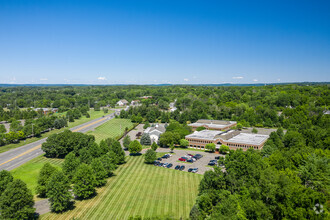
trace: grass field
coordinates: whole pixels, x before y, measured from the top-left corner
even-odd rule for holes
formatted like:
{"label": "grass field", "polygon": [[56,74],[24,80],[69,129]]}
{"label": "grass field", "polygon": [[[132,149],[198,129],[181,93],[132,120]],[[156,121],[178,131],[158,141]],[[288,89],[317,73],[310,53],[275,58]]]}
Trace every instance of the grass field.
{"label": "grass field", "polygon": [[109,219],[113,220],[117,219],[121,220],[128,219],[129,216],[138,215],[145,217],[164,215],[169,215],[178,218],[182,217],[187,218],[197,196],[199,183],[203,176],[202,175],[158,167],[144,164],[144,159],[142,155],[135,157],[128,157],[126,164],[120,166],[115,172],[116,175],[108,179],[106,186],[98,189],[98,195],[92,199],[76,202],[76,206],[74,210],[61,214],[48,213],[40,217],[43,219],[63,220],[68,219]]}
{"label": "grass field", "polygon": [[[35,137],[27,139],[24,141],[20,141],[19,143],[15,144],[11,144],[3,146],[0,147],[0,153],[2,153],[11,149],[13,149],[27,144],[32,143],[36,141],[47,137],[53,134],[58,133],[64,130],[65,129],[61,129],[57,130],[58,129],[42,134],[42,136],[40,137]],[[83,116],[79,119],[77,119],[73,122],[69,123],[69,128],[71,128],[80,125],[94,119],[96,119],[101,117],[105,114],[104,113],[103,111],[97,111],[91,110],[90,113],[91,118],[85,118],[87,117]],[[106,114],[110,114],[114,111],[108,111],[110,112]]]}
{"label": "grass field", "polygon": [[92,135],[94,135],[97,143],[99,143],[101,140],[109,138],[114,138],[124,133],[126,127],[131,128],[133,127],[133,123],[128,119],[112,119],[96,128],[94,129],[96,130],[87,132],[87,134]]}
{"label": "grass field", "polygon": [[28,188],[32,191],[33,195],[35,195],[35,189],[37,185],[37,181],[39,176],[39,173],[43,165],[48,162],[52,164],[54,166],[59,169],[61,169],[61,164],[63,161],[63,159],[55,159],[47,158],[43,156],[38,156],[40,157],[35,158],[21,166],[11,171],[12,174],[14,178],[17,178],[22,180],[26,183]]}

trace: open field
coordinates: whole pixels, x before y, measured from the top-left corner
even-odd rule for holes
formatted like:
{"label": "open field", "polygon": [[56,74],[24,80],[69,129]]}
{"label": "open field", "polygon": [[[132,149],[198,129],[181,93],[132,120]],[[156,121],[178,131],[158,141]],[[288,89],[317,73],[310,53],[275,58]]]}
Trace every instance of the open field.
{"label": "open field", "polygon": [[56,220],[67,219],[117,219],[124,220],[133,215],[138,215],[146,217],[161,215],[170,215],[177,218],[183,217],[187,218],[196,198],[199,183],[203,176],[199,174],[185,172],[144,164],[144,159],[142,155],[135,157],[128,157],[126,164],[120,166],[115,172],[116,176],[110,177],[105,187],[98,189],[98,195],[92,199],[76,202],[76,206],[74,210],[61,214],[48,213],[40,217],[43,219],[52,219]]}
{"label": "open field", "polygon": [[37,185],[37,181],[38,179],[39,173],[44,164],[48,162],[58,169],[61,169],[61,164],[63,161],[63,159],[55,159],[47,158],[43,156],[38,156],[40,157],[35,158],[21,166],[11,171],[12,174],[14,178],[17,178],[22,180],[26,183],[28,188],[32,191],[33,195],[35,195],[35,189]]}
{"label": "open field", "polygon": [[96,128],[94,129],[96,130],[87,132],[87,134],[92,135],[94,135],[97,143],[99,143],[101,140],[109,138],[114,138],[124,133],[126,127],[131,128],[133,127],[133,123],[128,119],[113,119],[103,124]]}
{"label": "open field", "polygon": [[[42,137],[37,137],[29,138],[24,141],[20,141],[19,143],[6,145],[0,147],[0,153],[8,151],[8,150],[23,146],[24,145],[32,143],[39,140],[47,137],[53,134],[58,133],[62,131],[67,128],[63,128],[58,130],[56,129],[45,133],[40,136]],[[75,121],[68,124],[69,128],[71,128],[80,125],[89,121],[95,119],[102,117],[104,114],[104,112],[102,111],[97,111],[91,110],[90,113],[91,118],[85,118],[87,117],[83,116],[79,119],[76,119]],[[110,111],[106,114],[110,114],[114,112],[115,111]]]}

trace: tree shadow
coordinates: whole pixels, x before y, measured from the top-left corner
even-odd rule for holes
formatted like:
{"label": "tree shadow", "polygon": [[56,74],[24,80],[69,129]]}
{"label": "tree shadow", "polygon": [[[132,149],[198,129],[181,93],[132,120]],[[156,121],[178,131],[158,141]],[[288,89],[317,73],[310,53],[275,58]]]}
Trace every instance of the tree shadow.
{"label": "tree shadow", "polygon": [[139,152],[140,153],[131,153],[128,155],[133,156],[141,156],[143,154]]}

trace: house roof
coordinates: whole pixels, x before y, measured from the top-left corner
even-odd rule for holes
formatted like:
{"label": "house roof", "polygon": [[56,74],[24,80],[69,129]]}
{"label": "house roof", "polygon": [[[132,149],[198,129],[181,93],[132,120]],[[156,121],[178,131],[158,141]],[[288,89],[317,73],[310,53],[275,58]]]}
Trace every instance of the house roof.
{"label": "house roof", "polygon": [[231,126],[236,124],[236,121],[232,121],[216,120],[201,119],[194,123],[189,124],[189,126],[195,127],[199,127],[206,126],[210,128],[218,129],[222,129],[226,127]]}
{"label": "house roof", "polygon": [[145,133],[151,134],[151,133],[155,134],[158,133],[159,135],[165,132],[166,131],[166,127],[165,129],[164,125],[160,124],[155,125],[157,126],[152,127],[148,127],[144,132]]}
{"label": "house roof", "polygon": [[254,134],[246,133],[241,133],[227,140],[226,141],[226,142],[231,143],[251,144],[252,145],[259,145],[266,141],[269,137],[269,135]]}
{"label": "house roof", "polygon": [[194,138],[199,139],[212,140],[216,140],[218,136],[222,134],[223,133],[224,133],[223,131],[207,130],[204,130],[200,131],[195,131],[195,132],[191,134],[186,136],[186,138]]}

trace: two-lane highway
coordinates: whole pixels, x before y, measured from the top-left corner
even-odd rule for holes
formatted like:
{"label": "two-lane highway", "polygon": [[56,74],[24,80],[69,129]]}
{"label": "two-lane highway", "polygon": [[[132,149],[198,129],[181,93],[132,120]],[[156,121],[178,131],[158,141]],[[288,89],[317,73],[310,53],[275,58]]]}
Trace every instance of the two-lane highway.
{"label": "two-lane highway", "polygon": [[[37,141],[8,151],[0,154],[0,170],[11,170],[19,166],[44,153],[41,149],[41,145],[45,142],[47,138],[43,138],[43,139]],[[115,117],[115,113],[113,113],[97,119],[95,119],[75,127],[71,128],[70,130],[74,132],[83,132],[83,133],[94,129],[95,128],[108,121]]]}

